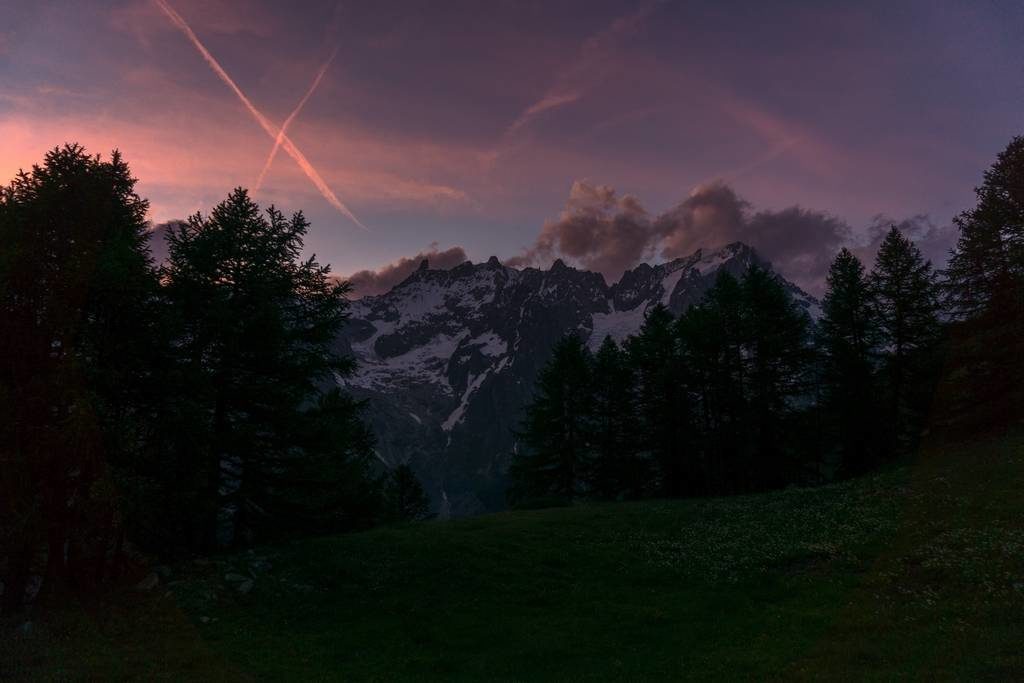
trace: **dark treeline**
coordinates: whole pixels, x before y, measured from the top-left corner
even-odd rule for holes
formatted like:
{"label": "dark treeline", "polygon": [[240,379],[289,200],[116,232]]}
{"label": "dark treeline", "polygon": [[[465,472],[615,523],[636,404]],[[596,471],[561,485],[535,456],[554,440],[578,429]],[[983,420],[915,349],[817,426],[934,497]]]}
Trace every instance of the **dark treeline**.
{"label": "dark treeline", "polygon": [[372,465],[373,438],[360,419],[360,404],[337,389],[335,380],[353,372],[352,360],[335,352],[334,341],[347,316],[347,285],[331,280],[328,267],[300,256],[308,224],[300,212],[288,218],[272,207],[263,213],[240,188],[207,215],[197,214],[170,229],[168,263],[154,264],[148,249],[147,202],[134,193],[135,180],[118,152],[105,162],[72,144],[48,153],[44,162],[0,189],[0,574],[4,610],[17,609],[29,593],[31,577],[42,577],[41,597],[90,590],[125,572],[139,550],[169,558],[298,534],[324,533],[368,526],[380,521],[421,518],[426,514],[425,496],[411,471],[378,472]]}
{"label": "dark treeline", "polygon": [[662,305],[649,310],[641,330],[619,346],[609,338],[593,354],[577,335],[561,339],[541,374],[518,436],[519,451],[513,458],[509,496],[514,505],[538,505],[558,501],[726,494],[813,483],[860,474],[913,450],[928,428],[963,432],[1003,428],[1020,421],[1024,407],[1024,138],[1015,138],[977,188],[978,206],[955,219],[961,235],[946,272],[936,273],[914,244],[894,227],[886,236],[869,273],[855,255],[843,248],[831,265],[820,319],[813,323],[772,273],[755,265],[739,279],[723,271],[701,302],[676,318]]}

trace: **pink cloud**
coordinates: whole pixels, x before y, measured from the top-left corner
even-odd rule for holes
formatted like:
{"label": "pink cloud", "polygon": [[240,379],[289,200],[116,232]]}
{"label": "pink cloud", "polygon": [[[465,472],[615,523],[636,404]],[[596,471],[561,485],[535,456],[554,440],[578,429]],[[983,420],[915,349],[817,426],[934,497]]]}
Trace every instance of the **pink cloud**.
{"label": "pink cloud", "polygon": [[817,135],[814,131],[793,121],[773,114],[766,108],[751,100],[717,86],[712,86],[715,93],[713,97],[716,106],[740,125],[747,127],[765,140],[770,146],[769,156],[773,159],[784,154],[792,155],[803,165],[815,174],[835,176],[842,170],[847,158],[845,153]]}
{"label": "pink cloud", "polygon": [[[542,113],[572,104],[580,100],[584,93],[595,86],[607,76],[607,66],[625,41],[634,35],[653,10],[654,5],[648,4],[638,10],[614,20],[609,26],[587,38],[581,46],[577,57],[556,74],[553,81],[543,95],[525,108],[507,128],[503,137],[508,138],[526,126]],[[495,158],[502,153],[500,149],[493,154]]]}
{"label": "pink cloud", "polygon": [[[267,38],[273,34],[275,18],[267,12],[265,4],[251,0],[179,0],[174,4],[178,11],[188,16],[195,26],[205,33],[223,35],[247,34],[254,37]],[[147,45],[150,34],[174,31],[162,16],[159,8],[149,0],[126,3],[111,10],[109,17],[110,25],[115,29],[133,34]]]}

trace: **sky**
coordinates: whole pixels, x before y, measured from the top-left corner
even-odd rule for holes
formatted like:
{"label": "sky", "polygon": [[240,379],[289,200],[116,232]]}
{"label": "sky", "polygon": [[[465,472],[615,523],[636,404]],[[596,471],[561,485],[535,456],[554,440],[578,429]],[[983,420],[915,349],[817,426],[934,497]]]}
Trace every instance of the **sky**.
{"label": "sky", "polygon": [[428,255],[435,266],[496,256],[513,265],[546,265],[556,257],[603,272],[610,282],[639,260],[656,261],[733,239],[749,240],[806,289],[819,292],[829,257],[843,244],[867,256],[884,228],[895,222],[919,238],[926,254],[939,261],[952,242],[951,218],[972,204],[973,190],[996,155],[1024,126],[1024,4],[1015,1],[831,2],[696,1],[614,2],[603,1],[373,2],[231,0],[0,0],[0,182],[41,160],[47,149],[74,140],[96,154],[120,148],[149,200],[153,225],[208,210],[237,186],[249,187],[257,202],[305,212],[312,224],[306,248],[370,293],[386,287]]}

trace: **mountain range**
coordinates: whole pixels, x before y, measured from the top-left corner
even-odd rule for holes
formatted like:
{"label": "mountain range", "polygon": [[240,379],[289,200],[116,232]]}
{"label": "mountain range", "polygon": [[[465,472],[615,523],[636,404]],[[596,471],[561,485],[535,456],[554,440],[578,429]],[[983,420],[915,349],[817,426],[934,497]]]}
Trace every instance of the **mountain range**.
{"label": "mountain range", "polygon": [[[448,270],[431,269],[428,262],[386,293],[353,301],[350,320],[337,341],[340,351],[354,355],[358,365],[354,375],[337,381],[357,398],[367,399],[366,418],[377,439],[376,455],[384,466],[408,463],[420,478],[440,516],[464,516],[505,507],[505,472],[516,447],[514,432],[533,393],[535,380],[557,339],[575,331],[595,350],[607,335],[620,342],[640,329],[646,310],[661,302],[677,315],[699,301],[722,269],[740,277],[753,263],[771,268],[750,246],[737,242],[715,250],[698,249],[690,256],[655,265],[642,264],[626,272],[618,282],[609,286],[600,274],[570,267],[559,259],[548,269],[504,267],[495,257],[477,265],[468,261]],[[795,301],[817,319],[820,304],[803,290],[782,279]]]}

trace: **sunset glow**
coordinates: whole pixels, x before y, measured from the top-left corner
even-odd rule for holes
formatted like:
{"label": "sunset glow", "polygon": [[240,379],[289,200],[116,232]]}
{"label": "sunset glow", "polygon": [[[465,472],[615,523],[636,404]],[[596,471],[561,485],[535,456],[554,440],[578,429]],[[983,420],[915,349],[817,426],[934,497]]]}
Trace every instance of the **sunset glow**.
{"label": "sunset glow", "polygon": [[[157,4],[171,20],[186,36],[221,80],[231,89],[268,135],[275,140],[274,153],[281,144],[329,203],[361,227],[366,228],[336,196],[313,166],[285,134],[289,119],[277,131],[244,94],[197,37],[187,23],[163,0],[154,0]],[[320,82],[318,77],[314,84]]]}
{"label": "sunset glow", "polygon": [[373,9],[326,0],[303,4],[301,12],[260,0],[111,0],[76,4],[62,11],[33,3],[15,3],[0,30],[0,170],[8,177],[64,141],[78,141],[97,154],[120,148],[138,175],[155,224],[208,209],[234,186],[249,186],[260,202],[306,213],[314,227],[307,246],[341,274],[373,269],[429,249],[462,248],[470,259],[519,257],[534,244],[545,223],[557,218],[577,180],[635,196],[652,215],[669,211],[700,185],[721,179],[755,210],[802,206],[834,215],[849,224],[852,244],[865,245],[876,214],[899,220],[923,214],[942,227],[967,204],[980,170],[1021,122],[1024,62],[1017,39],[1024,17],[1012,5],[957,2],[812,6],[739,3],[729,12],[691,3],[588,3],[434,7],[391,1]]}

